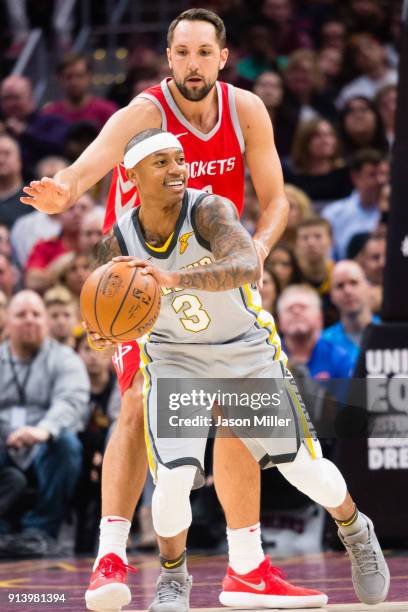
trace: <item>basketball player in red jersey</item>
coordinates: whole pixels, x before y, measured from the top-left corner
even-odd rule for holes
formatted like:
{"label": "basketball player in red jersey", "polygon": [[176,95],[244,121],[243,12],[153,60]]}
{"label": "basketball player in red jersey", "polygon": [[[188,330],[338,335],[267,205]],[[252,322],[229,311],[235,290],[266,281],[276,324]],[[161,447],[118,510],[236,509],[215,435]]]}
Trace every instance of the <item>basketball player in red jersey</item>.
{"label": "basketball player in red jersey", "polygon": [[[168,57],[173,76],[170,81],[139,96],[128,106],[113,115],[95,140],[74,164],[60,172],[52,179],[35,180],[24,190],[30,197],[21,200],[47,213],[59,213],[71,206],[79,196],[123,160],[125,146],[135,133],[149,127],[161,127],[175,132],[182,142],[190,169],[189,186],[199,188],[213,187],[213,191],[230,199],[242,207],[243,181],[243,152],[260,203],[261,213],[254,238],[259,257],[263,261],[284,230],[287,218],[288,206],[284,193],[281,169],[274,143],[272,126],[266,110],[260,99],[252,93],[217,83],[218,74],[227,61],[228,51],[225,47],[225,31],[222,21],[213,13],[200,9],[192,9],[179,16],[170,26],[168,38]],[[143,439],[143,421],[140,380],[125,363],[124,369],[134,377],[132,386],[124,392],[119,420],[105,453],[102,488],[102,512],[100,546],[90,587],[94,592],[96,609],[118,608],[130,600],[124,583],[126,576],[126,542],[134,509],[144,483],[147,465]],[[259,467],[238,439],[222,438],[216,441],[214,453],[214,477],[218,497],[231,518],[228,525],[231,565],[238,574],[249,576],[263,563],[259,524],[260,504],[260,474]],[[292,586],[280,579],[276,573],[268,572],[254,587],[254,593],[258,593],[260,584],[265,582],[269,591],[280,594],[283,608],[293,607]],[[344,515],[337,518],[348,522],[358,520],[353,506],[348,507],[345,499]],[[163,560],[162,566],[176,570],[183,560]],[[163,603],[167,612],[181,612],[176,601]],[[115,201],[115,213],[121,212],[123,193]],[[111,210],[107,217],[106,230],[115,219]],[[242,582],[247,593],[251,583],[250,578]],[[128,206],[137,204],[136,195],[132,194]],[[130,349],[127,355],[133,364],[137,363]]]}

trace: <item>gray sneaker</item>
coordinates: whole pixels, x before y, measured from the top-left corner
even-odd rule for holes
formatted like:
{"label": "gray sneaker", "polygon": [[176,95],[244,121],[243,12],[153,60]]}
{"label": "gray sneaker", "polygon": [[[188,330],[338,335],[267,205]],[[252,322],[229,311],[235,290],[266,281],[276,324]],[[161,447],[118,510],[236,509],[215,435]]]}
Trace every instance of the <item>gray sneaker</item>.
{"label": "gray sneaker", "polygon": [[352,565],[352,579],[356,595],[360,601],[366,604],[376,604],[384,601],[387,596],[390,584],[390,574],[379,543],[375,533],[373,524],[371,520],[360,512],[360,516],[364,518],[367,523],[367,527],[352,535],[346,536],[342,535],[339,529],[338,533],[339,537],[346,549]]}
{"label": "gray sneaker", "polygon": [[148,609],[148,612],[189,612],[189,598],[192,585],[192,576],[187,575],[183,572],[162,572],[159,577],[156,584],[156,595],[152,603]]}

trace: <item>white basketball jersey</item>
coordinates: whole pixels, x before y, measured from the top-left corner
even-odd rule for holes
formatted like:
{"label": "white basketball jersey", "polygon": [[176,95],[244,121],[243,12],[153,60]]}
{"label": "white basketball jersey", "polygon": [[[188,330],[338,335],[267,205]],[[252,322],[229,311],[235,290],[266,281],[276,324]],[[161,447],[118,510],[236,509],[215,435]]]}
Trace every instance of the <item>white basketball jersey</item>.
{"label": "white basketball jersey", "polygon": [[[281,355],[280,342],[272,316],[261,308],[261,299],[256,285],[247,285],[231,290],[213,292],[196,289],[176,289],[161,288],[161,308],[159,316],[149,337],[149,341],[161,343],[222,344],[235,341],[255,332],[261,334],[269,344],[275,347],[275,359],[279,359]],[[198,233],[195,222],[195,210],[200,201],[209,195],[205,192],[188,188],[185,193],[180,213],[172,236],[164,247],[156,248],[146,243],[139,221],[139,207],[126,212],[113,227],[123,255],[135,256],[145,260],[151,260],[154,265],[166,271],[174,271],[214,263],[215,259],[210,246]]]}

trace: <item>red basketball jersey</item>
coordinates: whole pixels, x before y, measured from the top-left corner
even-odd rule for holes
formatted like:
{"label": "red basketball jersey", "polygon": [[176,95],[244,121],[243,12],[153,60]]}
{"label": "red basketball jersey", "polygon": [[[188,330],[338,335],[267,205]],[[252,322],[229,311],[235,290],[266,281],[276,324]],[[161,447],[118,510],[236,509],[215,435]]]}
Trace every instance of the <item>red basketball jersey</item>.
{"label": "red basketball jersey", "polygon": [[[171,132],[179,138],[183,147],[189,171],[188,186],[226,197],[236,205],[239,215],[242,211],[244,195],[244,167],[243,156],[245,147],[236,109],[235,89],[232,85],[222,82],[216,82],[218,102],[218,120],[213,129],[207,134],[202,133],[188,122],[175,103],[168,86],[169,79],[164,79],[161,83],[142,92],[139,96],[151,100],[161,112],[162,120],[162,129]],[[121,164],[115,168],[108,198],[104,226],[104,232],[108,231],[123,212],[139,204],[137,191],[131,182],[127,180],[124,168]]]}

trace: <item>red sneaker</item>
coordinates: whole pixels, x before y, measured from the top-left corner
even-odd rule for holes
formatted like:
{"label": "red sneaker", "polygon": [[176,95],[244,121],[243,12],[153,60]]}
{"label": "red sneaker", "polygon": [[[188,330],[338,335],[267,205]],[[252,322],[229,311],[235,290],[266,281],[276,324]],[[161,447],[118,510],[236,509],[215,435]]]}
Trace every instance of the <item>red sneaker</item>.
{"label": "red sneaker", "polygon": [[87,609],[95,611],[99,610],[103,610],[107,612],[111,610],[116,612],[123,606],[129,604],[131,600],[131,593],[129,588],[126,584],[127,572],[137,573],[137,569],[125,564],[119,556],[114,553],[110,553],[101,558],[96,569],[92,573],[88,589],[85,594]]}
{"label": "red sneaker", "polygon": [[327,603],[328,597],[319,591],[295,586],[285,581],[281,569],[272,566],[269,556],[265,556],[264,561],[254,570],[246,574],[237,574],[231,567],[227,568],[227,573],[222,582],[222,591],[219,597],[220,603],[226,606],[253,608],[279,608],[284,609],[321,607]]}

